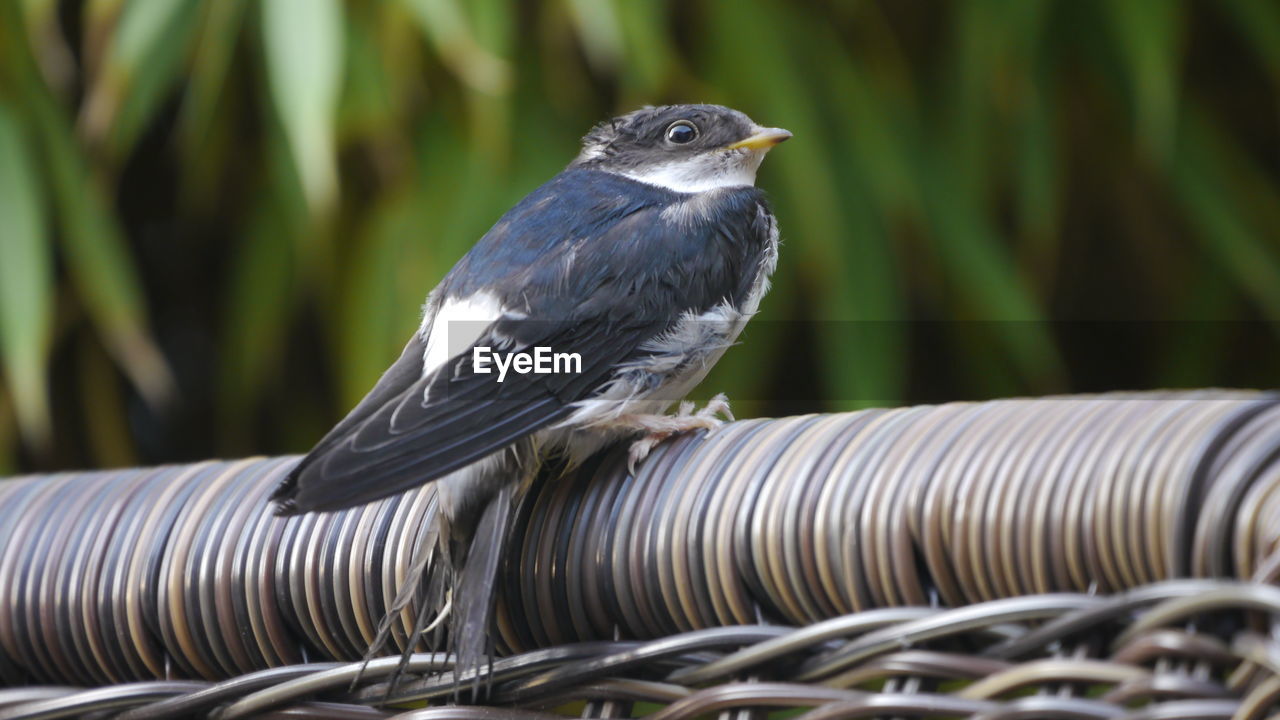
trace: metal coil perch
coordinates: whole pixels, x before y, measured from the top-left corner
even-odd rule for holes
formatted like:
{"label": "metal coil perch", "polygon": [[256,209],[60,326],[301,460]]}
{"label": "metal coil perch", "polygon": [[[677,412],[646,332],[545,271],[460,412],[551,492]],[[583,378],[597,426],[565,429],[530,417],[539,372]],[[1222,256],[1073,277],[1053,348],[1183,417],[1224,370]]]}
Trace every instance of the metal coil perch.
{"label": "metal coil perch", "polygon": [[[499,599],[493,703],[546,709],[583,699],[587,716],[641,700],[666,706],[660,717],[689,717],[730,707],[813,707],[812,718],[872,716],[1119,717],[1140,703],[1203,718],[1266,711],[1280,694],[1279,647],[1266,633],[1280,600],[1270,583],[1280,570],[1280,395],[1206,391],[995,401],[738,422],[664,444],[630,477],[623,453],[608,454],[564,477],[546,477],[521,509]],[[351,704],[378,701],[396,659],[374,661],[364,687],[349,689],[355,667],[317,661],[353,661],[363,654],[422,543],[435,506],[431,486],[350,511],[283,519],[270,514],[266,494],[297,459],[286,457],[12,479],[0,484],[0,679],[0,718],[63,716],[126,707],[132,717],[177,717],[214,710],[236,718],[294,702],[293,714],[379,716],[390,712]],[[442,698],[449,693],[448,657],[430,654],[430,637],[419,646],[397,701]],[[417,607],[402,612],[393,642],[403,650]],[[424,717],[479,717],[456,708],[417,711]]]}

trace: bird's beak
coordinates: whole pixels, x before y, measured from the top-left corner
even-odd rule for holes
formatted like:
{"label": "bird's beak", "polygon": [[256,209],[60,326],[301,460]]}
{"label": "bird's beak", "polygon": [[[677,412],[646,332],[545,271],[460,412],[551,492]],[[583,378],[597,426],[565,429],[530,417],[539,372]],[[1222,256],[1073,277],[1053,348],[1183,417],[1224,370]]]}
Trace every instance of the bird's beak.
{"label": "bird's beak", "polygon": [[727,149],[734,150],[739,149],[766,150],[791,138],[793,134],[785,129],[777,128],[757,128],[752,135],[744,139],[728,145]]}

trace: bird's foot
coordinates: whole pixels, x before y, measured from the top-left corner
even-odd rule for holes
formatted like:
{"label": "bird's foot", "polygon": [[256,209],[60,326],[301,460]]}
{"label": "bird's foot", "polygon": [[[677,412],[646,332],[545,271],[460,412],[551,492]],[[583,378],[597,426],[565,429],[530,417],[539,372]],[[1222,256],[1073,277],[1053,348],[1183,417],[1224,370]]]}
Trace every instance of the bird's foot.
{"label": "bird's foot", "polygon": [[690,401],[683,401],[675,415],[629,415],[619,418],[620,424],[643,431],[644,435],[632,442],[628,455],[628,470],[634,476],[636,465],[647,457],[655,446],[675,435],[700,429],[714,430],[727,421],[735,420],[725,394],[721,393],[710,399],[705,407],[695,412],[695,404]]}

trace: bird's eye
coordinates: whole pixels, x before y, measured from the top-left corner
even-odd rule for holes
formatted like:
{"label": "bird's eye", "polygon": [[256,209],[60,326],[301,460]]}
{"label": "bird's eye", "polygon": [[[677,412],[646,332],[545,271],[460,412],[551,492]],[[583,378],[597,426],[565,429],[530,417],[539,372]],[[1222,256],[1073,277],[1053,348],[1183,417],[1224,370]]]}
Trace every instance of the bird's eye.
{"label": "bird's eye", "polygon": [[697,138],[698,134],[698,130],[694,124],[686,120],[680,120],[673,123],[667,128],[666,135],[667,140],[673,143],[680,144],[687,144]]}

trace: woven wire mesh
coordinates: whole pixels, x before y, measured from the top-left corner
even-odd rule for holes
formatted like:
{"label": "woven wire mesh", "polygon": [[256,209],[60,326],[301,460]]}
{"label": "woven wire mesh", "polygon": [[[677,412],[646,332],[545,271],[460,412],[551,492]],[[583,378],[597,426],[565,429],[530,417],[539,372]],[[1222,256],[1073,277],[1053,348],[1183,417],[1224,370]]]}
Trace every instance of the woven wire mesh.
{"label": "woven wire mesh", "polygon": [[[421,717],[502,717],[558,711],[609,718],[656,709],[655,717],[691,717],[727,710],[805,709],[805,717],[1265,717],[1280,694],[1280,647],[1271,636],[1280,590],[1269,585],[1280,571],[1280,403],[1269,393],[1197,392],[1014,400],[739,422],[662,445],[631,477],[620,450],[564,476],[548,475],[521,508],[502,576],[495,635],[500,649],[483,707],[436,707],[410,712]],[[271,515],[265,497],[297,458],[264,459],[22,478],[0,483],[0,661],[0,719],[124,711],[126,717],[253,716],[381,717],[413,703],[447,702],[455,686],[449,659],[422,640],[387,708],[387,681],[400,659],[375,659],[353,687],[361,656],[424,541],[436,500],[431,486],[354,510],[284,519]],[[418,607],[402,612],[389,651],[401,651]]]}

